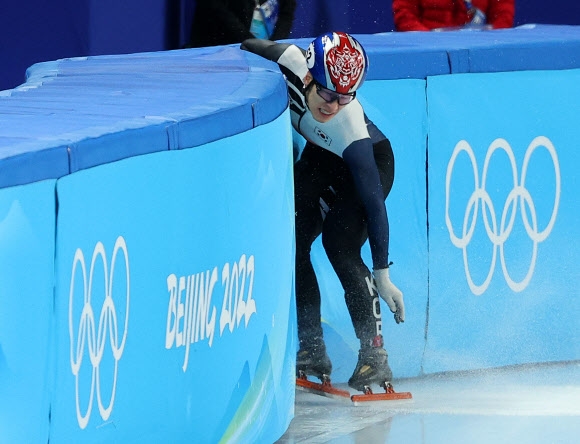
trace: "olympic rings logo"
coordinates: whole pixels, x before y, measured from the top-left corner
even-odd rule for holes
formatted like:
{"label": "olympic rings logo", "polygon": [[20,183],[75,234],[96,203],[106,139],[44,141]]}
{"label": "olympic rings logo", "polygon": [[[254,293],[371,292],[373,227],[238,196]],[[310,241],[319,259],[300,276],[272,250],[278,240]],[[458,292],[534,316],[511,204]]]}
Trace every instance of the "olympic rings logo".
{"label": "olympic rings logo", "polygon": [[[527,287],[533,275],[537,254],[538,244],[544,241],[552,231],[557,215],[560,198],[561,177],[557,153],[552,143],[547,137],[538,136],[529,145],[524,156],[521,178],[518,178],[518,171],[513,151],[506,140],[499,138],[493,141],[486,154],[480,186],[478,168],[473,150],[466,140],[460,141],[455,147],[447,168],[445,218],[452,244],[462,250],[466,277],[471,291],[476,295],[480,295],[488,289],[495,267],[498,249],[503,273],[509,288],[518,293]],[[555,193],[552,214],[546,227],[539,232],[536,210],[531,194],[525,187],[528,168],[531,156],[540,147],[544,147],[550,154],[555,174]],[[462,234],[460,238],[454,233],[449,214],[450,190],[451,177],[457,157],[461,152],[465,152],[471,161],[474,178],[474,190],[468,201],[463,220]],[[513,229],[518,204],[526,233],[533,243],[532,255],[526,275],[521,281],[517,282],[512,279],[507,269],[504,252],[504,245]],[[503,150],[508,156],[512,171],[513,188],[509,193],[503,206],[499,228],[495,208],[485,187],[491,158],[497,150]],[[480,204],[486,233],[493,246],[492,260],[485,281],[479,285],[474,283],[470,272],[467,254],[467,247],[473,236]],[[530,220],[525,208],[529,209]]]}
{"label": "olympic rings logo", "polygon": [[[100,414],[103,420],[107,420],[112,412],[115,396],[117,377],[118,363],[122,356],[126,340],[129,314],[130,289],[129,260],[126,244],[123,236],[118,236],[113,250],[110,274],[108,270],[105,249],[101,242],[97,243],[93,252],[87,286],[87,276],[84,255],[80,248],[76,250],[73,260],[69,299],[69,317],[70,361],[72,373],[75,377],[76,401],[76,410],[78,423],[82,430],[87,426],[91,413],[95,390]],[[116,259],[120,251],[124,256],[126,279],[126,304],[124,328],[120,342],[115,304],[112,298],[113,283]],[[101,392],[100,365],[104,355],[106,338],[108,338],[114,361],[114,372],[112,388],[109,404],[104,407]],[[85,413],[81,411],[79,399],[79,373],[82,365],[86,344],[92,372],[89,401]],[[104,283],[105,295],[97,326],[94,312],[91,303],[95,265],[99,259],[102,263],[104,274]],[[73,315],[73,302],[75,291],[75,277],[78,266],[81,270],[83,286],[83,303],[77,330],[74,332]]]}

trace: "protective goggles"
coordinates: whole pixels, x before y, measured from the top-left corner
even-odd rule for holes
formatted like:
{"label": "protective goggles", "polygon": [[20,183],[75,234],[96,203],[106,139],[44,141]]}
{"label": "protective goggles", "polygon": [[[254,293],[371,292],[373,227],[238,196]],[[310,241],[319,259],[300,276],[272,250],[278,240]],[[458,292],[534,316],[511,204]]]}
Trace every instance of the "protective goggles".
{"label": "protective goggles", "polygon": [[328,89],[323,87],[315,81],[316,92],[325,102],[330,103],[337,101],[339,105],[343,106],[348,104],[356,97],[356,92],[348,94],[342,94],[336,93]]}

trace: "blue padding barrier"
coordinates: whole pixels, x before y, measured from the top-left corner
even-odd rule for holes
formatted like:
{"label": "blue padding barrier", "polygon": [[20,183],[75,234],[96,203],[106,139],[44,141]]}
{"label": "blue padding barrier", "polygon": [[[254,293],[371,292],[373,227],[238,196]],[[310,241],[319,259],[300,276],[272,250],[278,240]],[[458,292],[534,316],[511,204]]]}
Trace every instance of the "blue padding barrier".
{"label": "blue padding barrier", "polygon": [[[271,121],[281,114],[286,105],[284,82],[272,63],[230,47],[181,51],[71,59],[38,64],[28,69],[28,83],[0,97],[0,112],[2,124],[0,160],[10,162],[10,168],[2,168],[2,185],[7,186],[60,177],[68,173],[133,156],[171,149],[179,149],[200,145],[245,131]],[[26,168],[28,154],[37,150],[46,152],[42,172],[36,168]],[[94,142],[100,137],[109,137],[109,143]]]}
{"label": "blue padding barrier", "polygon": [[236,437],[235,442],[269,442],[287,428],[293,403],[293,365],[285,362],[295,349],[293,306],[293,208],[289,116],[287,111],[275,121],[243,133],[191,149],[140,156],[73,174],[58,181],[59,213],[57,230],[55,316],[57,358],[55,392],[60,395],[52,400],[51,442],[136,442],[139,435],[149,442],[227,441],[230,434]]}
{"label": "blue padding barrier", "polygon": [[[533,362],[576,360],[580,358],[578,332],[580,276],[573,265],[579,262],[578,250],[571,245],[580,222],[577,186],[580,155],[576,147],[580,132],[577,123],[580,112],[580,70],[442,76],[428,80],[429,148],[430,296],[429,327],[424,365],[427,372],[483,368]],[[450,124],[457,116],[461,116],[460,124]]]}
{"label": "blue padding barrier", "polygon": [[[14,442],[274,442],[286,429],[293,415],[296,340],[294,286],[292,143],[286,85],[276,65],[232,46],[214,48],[61,60],[31,66],[27,83],[0,96],[0,436]],[[406,322],[397,326],[383,302],[383,333],[395,377],[536,362],[580,359],[577,321],[580,316],[578,254],[572,245],[579,221],[577,192],[580,103],[580,28],[548,25],[489,32],[406,33],[357,36],[368,49],[372,69],[358,96],[369,116],[392,141],[396,162],[395,184],[387,200],[391,233],[392,278],[406,294]],[[323,326],[336,382],[346,381],[354,368],[358,346],[336,277],[317,241],[312,252],[323,294]],[[370,265],[368,244],[362,254]]]}

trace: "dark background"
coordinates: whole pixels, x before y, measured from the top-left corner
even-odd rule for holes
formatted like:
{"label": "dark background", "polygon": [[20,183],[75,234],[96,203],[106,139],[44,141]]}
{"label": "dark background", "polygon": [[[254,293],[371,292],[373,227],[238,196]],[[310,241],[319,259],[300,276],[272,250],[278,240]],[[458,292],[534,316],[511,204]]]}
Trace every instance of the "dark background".
{"label": "dark background", "polygon": [[[15,1],[3,0],[0,9],[0,90],[13,88],[25,82],[26,69],[34,63],[71,57],[156,51],[181,48],[187,42],[195,0],[25,0]],[[391,4],[389,0],[297,0],[297,8],[291,38],[312,37],[329,30],[341,30],[356,34],[367,34],[394,30]],[[580,25],[580,2],[573,0],[516,0],[515,26],[532,23]]]}

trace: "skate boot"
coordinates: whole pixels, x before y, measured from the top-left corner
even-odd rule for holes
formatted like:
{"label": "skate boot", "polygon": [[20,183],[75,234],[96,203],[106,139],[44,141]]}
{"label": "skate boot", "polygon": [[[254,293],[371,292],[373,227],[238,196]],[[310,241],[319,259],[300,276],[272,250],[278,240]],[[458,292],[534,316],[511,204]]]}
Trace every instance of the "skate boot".
{"label": "skate boot", "polygon": [[353,374],[349,380],[347,385],[356,390],[366,392],[365,387],[369,387],[373,384],[377,384],[383,386],[386,382],[390,382],[392,378],[392,372],[389,366],[387,353],[383,346],[382,336],[378,336],[374,338],[372,345],[363,346],[359,351],[358,362]]}
{"label": "skate boot", "polygon": [[330,374],[332,370],[332,365],[329,357],[328,357],[324,343],[317,343],[319,344],[306,346],[302,345],[297,355],[296,365],[297,375],[298,377],[311,375],[319,378],[322,382],[326,382],[330,381]]}

